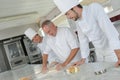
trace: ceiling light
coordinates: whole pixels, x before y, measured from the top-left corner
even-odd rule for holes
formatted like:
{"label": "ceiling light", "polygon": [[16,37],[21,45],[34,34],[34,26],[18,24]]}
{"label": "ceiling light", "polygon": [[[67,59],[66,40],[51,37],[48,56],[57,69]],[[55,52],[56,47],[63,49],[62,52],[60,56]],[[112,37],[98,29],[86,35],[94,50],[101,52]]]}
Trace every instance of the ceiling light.
{"label": "ceiling light", "polygon": [[111,6],[106,6],[105,8],[104,6],[104,11],[107,13],[109,13],[113,11],[113,7]]}
{"label": "ceiling light", "polygon": [[84,0],[79,0],[77,1],[82,2]]}

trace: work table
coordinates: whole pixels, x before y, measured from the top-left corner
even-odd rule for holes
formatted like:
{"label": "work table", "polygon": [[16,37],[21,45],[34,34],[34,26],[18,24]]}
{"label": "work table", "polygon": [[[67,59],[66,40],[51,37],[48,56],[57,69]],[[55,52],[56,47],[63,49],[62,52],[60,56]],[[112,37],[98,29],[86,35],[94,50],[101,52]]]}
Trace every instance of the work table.
{"label": "work table", "polygon": [[[28,65],[28,64],[18,69],[14,70],[7,71],[2,73],[0,73],[0,80],[20,80],[20,78],[25,77],[31,78],[31,80],[119,80],[120,78],[120,66],[119,68],[115,68],[114,65],[115,63],[98,62],[97,62],[93,63],[84,64],[80,66],[79,67],[80,71],[79,69],[79,72],[72,74],[67,74],[65,70],[60,71],[56,71],[54,70],[49,72],[45,74],[40,73],[41,69],[41,65],[39,64],[33,64],[29,65],[31,64]],[[101,69],[103,68],[104,70],[104,67],[107,71],[104,73],[99,75],[95,75],[94,73],[97,69]]]}

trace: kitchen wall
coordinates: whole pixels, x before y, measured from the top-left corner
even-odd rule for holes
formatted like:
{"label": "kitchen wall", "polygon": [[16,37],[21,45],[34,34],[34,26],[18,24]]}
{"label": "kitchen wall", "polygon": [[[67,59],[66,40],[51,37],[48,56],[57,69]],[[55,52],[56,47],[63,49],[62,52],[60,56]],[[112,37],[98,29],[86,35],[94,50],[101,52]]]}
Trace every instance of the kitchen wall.
{"label": "kitchen wall", "polygon": [[119,33],[120,35],[120,20],[113,22],[114,25]]}
{"label": "kitchen wall", "polygon": [[109,0],[111,1],[108,5],[110,4],[112,6],[113,10],[112,12],[108,13],[108,15],[110,18],[120,14],[120,0]]}
{"label": "kitchen wall", "polygon": [[69,27],[69,24],[67,19],[65,15],[63,15],[53,21],[57,26],[64,27]]}
{"label": "kitchen wall", "polygon": [[[15,27],[2,30],[0,30],[0,40],[12,37],[20,35],[22,35],[24,32],[28,27],[32,27],[36,29],[34,30],[38,30],[38,26],[35,24],[29,24],[27,25],[19,26]],[[119,14],[120,13],[120,9],[119,4],[120,6],[120,0],[110,0],[110,3],[108,4],[111,4],[113,8],[114,11],[108,14],[110,17],[113,16],[115,16],[117,11],[117,14]],[[62,16],[57,19],[53,21],[56,25],[61,26],[65,25],[63,26],[69,26],[68,20],[67,20],[65,16]],[[51,13],[53,14],[48,14],[48,16],[46,16],[46,19],[52,19],[54,15],[56,16],[55,12],[56,13],[58,14],[60,12],[56,11],[56,9],[52,12]],[[114,12],[115,10],[116,12]]]}
{"label": "kitchen wall", "polygon": [[112,5],[114,10],[120,9],[120,0],[111,0],[111,5]]}
{"label": "kitchen wall", "polygon": [[22,35],[23,35],[25,30],[30,27],[36,30],[40,29],[39,28],[36,24],[29,24],[27,25],[19,26],[11,28],[0,30],[0,40],[2,40],[8,38],[17,36]]}

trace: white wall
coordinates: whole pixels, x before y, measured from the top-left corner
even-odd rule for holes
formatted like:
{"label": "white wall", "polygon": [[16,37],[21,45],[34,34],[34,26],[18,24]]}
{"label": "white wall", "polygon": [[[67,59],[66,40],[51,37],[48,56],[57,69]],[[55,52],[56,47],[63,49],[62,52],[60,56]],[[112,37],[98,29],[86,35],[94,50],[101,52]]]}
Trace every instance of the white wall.
{"label": "white wall", "polygon": [[120,35],[120,20],[116,21],[115,20],[114,25],[115,27],[119,33]]}
{"label": "white wall", "polygon": [[69,24],[65,15],[63,15],[61,16],[52,22],[54,22],[59,28],[59,26],[62,27],[69,27]]}
{"label": "white wall", "polygon": [[112,5],[114,10],[120,9],[120,0],[111,0],[111,5]]}
{"label": "white wall", "polygon": [[22,35],[23,35],[25,30],[29,27],[31,27],[37,31],[39,29],[37,25],[35,24],[27,24],[29,25],[25,25],[11,28],[0,30],[0,40],[8,38],[17,36]]}
{"label": "white wall", "polygon": [[108,14],[109,17],[113,17],[120,14],[120,0],[111,0],[110,3],[112,5],[113,9],[113,11],[109,13]]}

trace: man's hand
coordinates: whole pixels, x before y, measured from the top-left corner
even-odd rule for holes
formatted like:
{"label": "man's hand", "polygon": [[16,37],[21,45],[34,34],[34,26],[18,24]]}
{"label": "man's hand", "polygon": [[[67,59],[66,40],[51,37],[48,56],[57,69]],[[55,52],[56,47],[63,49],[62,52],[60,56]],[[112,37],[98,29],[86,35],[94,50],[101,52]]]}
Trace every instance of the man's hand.
{"label": "man's hand", "polygon": [[118,60],[115,65],[117,67],[119,67],[120,65],[120,60]]}
{"label": "man's hand", "polygon": [[42,72],[44,74],[48,72],[48,70],[47,66],[43,66],[42,69],[41,73]]}
{"label": "man's hand", "polygon": [[47,64],[48,54],[43,54],[42,57],[43,62],[42,67],[42,71],[40,72],[45,73],[48,71]]}
{"label": "man's hand", "polygon": [[51,63],[50,64],[49,66],[50,68],[55,66],[60,63],[55,61]]}
{"label": "man's hand", "polygon": [[117,67],[119,67],[120,65],[120,49],[116,49],[118,50],[114,50],[118,58],[118,60],[115,65]]}
{"label": "man's hand", "polygon": [[64,68],[66,66],[64,64],[60,63],[56,65],[56,70],[58,70],[58,71]]}
{"label": "man's hand", "polygon": [[80,59],[82,60],[76,62],[71,65],[75,66],[78,66],[84,64],[86,59],[84,58]]}

